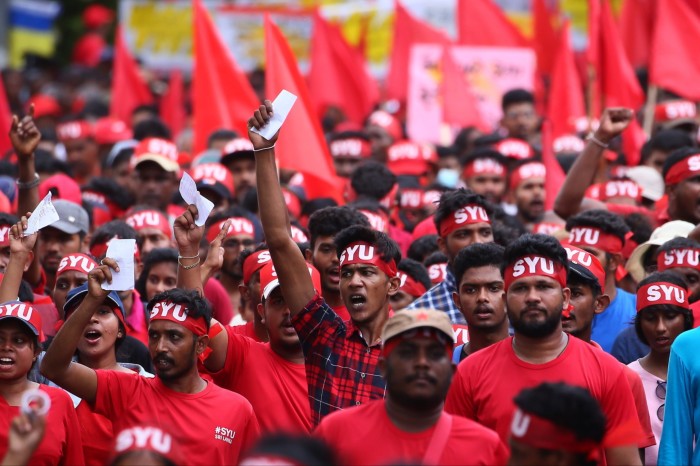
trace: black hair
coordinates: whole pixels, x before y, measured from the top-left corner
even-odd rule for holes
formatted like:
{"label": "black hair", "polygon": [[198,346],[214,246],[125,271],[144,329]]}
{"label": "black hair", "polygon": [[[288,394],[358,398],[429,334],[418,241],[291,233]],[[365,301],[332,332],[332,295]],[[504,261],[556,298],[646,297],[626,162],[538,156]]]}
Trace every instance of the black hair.
{"label": "black hair", "polygon": [[143,450],[127,450],[113,458],[110,462],[106,464],[113,466],[120,464],[124,464],[126,459],[127,464],[131,464],[136,461],[133,459],[129,460],[131,457],[140,458],[138,455],[146,454],[150,455],[158,460],[160,465],[161,464],[164,466],[178,466],[175,462],[167,458],[158,452],[157,451]]}
{"label": "black hair", "polygon": [[[637,312],[634,321],[635,331],[640,341],[647,345],[650,345],[642,333],[641,324],[643,314],[649,312],[676,313],[681,313],[684,317],[684,331],[692,329],[694,325],[694,317],[691,311],[675,305],[667,304],[660,304],[647,307]],[[684,278],[670,271],[664,271],[662,272],[654,272],[649,275],[639,282],[637,290],[649,284],[660,282],[667,282],[678,286],[686,290],[686,297],[688,294],[687,284]]]}
{"label": "black hair", "polygon": [[423,285],[427,291],[432,285],[427,269],[421,262],[407,258],[403,258],[398,264],[398,270],[404,273]]}
{"label": "black hair", "polygon": [[174,264],[177,270],[178,260],[178,251],[173,248],[154,248],[144,259],[141,273],[135,283],[135,288],[141,296],[145,298],[147,297],[146,288],[146,284],[150,270],[156,265],[165,262],[170,262]]}
{"label": "black hair", "polygon": [[12,226],[18,222],[19,222],[19,217],[13,214],[5,212],[0,212],[0,225],[7,226]]}
{"label": "black hair", "polygon": [[227,129],[219,129],[210,133],[207,139],[206,147],[211,148],[212,143],[217,140],[226,140],[227,142],[231,140],[239,137],[239,134],[235,131]]}
{"label": "black hair", "polygon": [[[546,382],[531,388],[523,389],[514,399],[515,405],[526,414],[531,414],[551,422],[557,426],[573,433],[577,439],[583,442],[590,441],[600,444],[605,434],[606,424],[606,417],[598,401],[585,388],[569,385],[562,382]],[[583,465],[595,465],[598,461],[586,459],[587,453],[577,454],[578,464]]]}
{"label": "black hair", "polygon": [[455,258],[453,265],[453,270],[455,275],[456,283],[459,284],[465,272],[469,269],[487,266],[493,266],[499,269],[503,261],[505,248],[495,243],[474,243],[460,250]]}
{"label": "black hair", "polygon": [[120,239],[137,239],[137,231],[123,220],[113,220],[106,223],[97,228],[92,235],[89,246],[91,248],[96,244],[101,244],[105,243],[116,236]]}
{"label": "black hair", "polygon": [[580,285],[589,287],[591,290],[593,298],[596,299],[600,296],[602,292],[602,288],[600,283],[595,277],[591,278],[586,278],[574,272],[572,268],[570,268],[567,277],[567,285]]}
{"label": "black hair", "polygon": [[371,198],[378,201],[385,197],[391,190],[397,181],[396,175],[389,170],[386,165],[375,161],[367,161],[359,166],[353,173],[351,180],[351,185],[358,197],[362,196]]}
{"label": "black hair", "polygon": [[316,198],[308,201],[302,206],[301,215],[308,217],[317,211],[327,207],[337,207],[338,203],[334,199],[330,198]]}
{"label": "black hair", "polygon": [[641,213],[633,213],[624,217],[625,222],[632,233],[631,239],[638,244],[641,244],[649,240],[654,228],[648,216]]}
{"label": "black hair", "polygon": [[[470,127],[462,128],[457,134],[453,142],[453,147],[457,155],[464,153],[470,149],[472,144],[470,141],[471,135],[480,130],[474,126],[468,126]],[[440,156],[439,151],[438,154]]]}
{"label": "black hair", "polygon": [[424,235],[414,240],[410,245],[407,252],[407,257],[417,261],[422,262],[432,253],[439,250],[437,241],[439,236],[435,234],[430,235]]}
{"label": "black hair", "polygon": [[212,309],[209,301],[205,298],[196,290],[188,290],[179,288],[175,288],[158,294],[148,303],[147,308],[149,314],[155,304],[165,301],[169,301],[176,304],[182,304],[186,306],[188,310],[188,316],[195,318],[203,317],[206,324],[207,330],[209,330],[212,313]]}
{"label": "black hair", "polygon": [[460,163],[462,167],[465,167],[472,162],[476,160],[481,160],[488,159],[498,163],[506,167],[509,163],[507,158],[504,155],[490,147],[478,147],[473,150],[460,159]]}
{"label": "black hair", "polygon": [[91,191],[102,194],[122,210],[128,209],[134,202],[133,196],[113,179],[104,177],[92,177],[89,181],[83,188],[83,190]]}
{"label": "black hair", "polygon": [[652,136],[648,142],[644,144],[641,154],[641,162],[643,163],[647,161],[653,151],[659,151],[669,153],[678,149],[686,147],[690,147],[694,145],[693,140],[687,132],[676,129],[659,130],[654,136]]}
{"label": "black hair", "polygon": [[308,220],[307,226],[308,228],[311,248],[313,248],[317,239],[322,236],[335,236],[342,230],[351,226],[358,225],[370,228],[371,226],[366,216],[359,212],[346,206],[335,206],[322,208],[312,213]]}
{"label": "black hair", "polygon": [[136,140],[141,141],[148,138],[158,138],[168,140],[172,137],[170,129],[166,126],[164,122],[158,118],[154,117],[142,121],[136,124],[133,129],[133,138]]}
{"label": "black hair", "polygon": [[671,239],[664,243],[656,250],[656,255],[658,259],[659,253],[676,249],[685,249],[700,248],[700,243],[690,238],[680,237],[675,238]]}
{"label": "black hair", "polygon": [[459,148],[454,145],[448,146],[444,146],[438,145],[435,149],[439,159],[450,157],[459,157]]}
{"label": "black hair", "polygon": [[369,139],[365,133],[360,131],[344,131],[340,132],[335,132],[330,134],[327,141],[331,142],[339,140],[352,139],[360,139],[365,141],[369,141]]}
{"label": "black hair", "polygon": [[359,241],[368,243],[374,246],[382,259],[386,262],[393,260],[397,265],[401,260],[401,252],[395,241],[386,234],[382,232],[375,231],[371,227],[362,225],[353,225],[342,230],[335,236],[334,241],[336,248],[338,259],[349,244]]}
{"label": "black hair", "polygon": [[433,265],[438,264],[443,264],[448,262],[448,258],[447,255],[440,251],[436,251],[431,254],[425,258],[423,262],[426,268],[428,268]]}
{"label": "black hair", "polygon": [[263,457],[267,458],[271,456],[284,459],[289,463],[300,464],[310,466],[320,466],[324,465],[333,466],[339,464],[332,448],[322,440],[318,438],[305,435],[295,435],[286,433],[264,434],[258,441],[253,448],[248,451],[246,457],[252,459]]}
{"label": "black hair", "polygon": [[494,242],[505,247],[527,232],[527,230],[521,222],[516,217],[506,214],[502,207],[498,206],[492,206],[492,212],[490,215],[492,231]]}
{"label": "black hair", "polygon": [[598,228],[607,234],[611,234],[622,240],[624,245],[629,228],[621,216],[610,211],[598,209],[594,209],[581,212],[569,218],[566,223],[566,230],[569,231],[576,227],[587,227]]}
{"label": "black hair", "polygon": [[154,117],[158,117],[159,115],[158,109],[156,105],[152,104],[141,104],[137,106],[130,112],[132,117],[137,113],[145,112],[149,113]]}
{"label": "black hair", "polygon": [[380,201],[370,198],[362,198],[348,204],[346,205],[356,211],[365,210],[374,213],[378,214],[387,213],[387,209],[384,208],[379,202]]}
{"label": "black hair", "polygon": [[513,89],[508,91],[503,95],[502,100],[502,110],[505,112],[508,107],[515,104],[526,103],[534,104],[535,101],[534,96],[531,92],[524,89]]}
{"label": "black hair", "polygon": [[456,211],[469,204],[475,204],[485,209],[490,218],[493,213],[492,205],[487,202],[485,198],[478,194],[464,188],[444,192],[440,198],[437,210],[434,215],[434,222],[439,232],[441,222]]}
{"label": "black hair", "polygon": [[673,166],[689,157],[698,153],[698,149],[693,147],[684,147],[675,150],[669,154],[664,164],[662,174],[664,178]]}
{"label": "black hair", "polygon": [[504,259],[501,265],[501,271],[503,275],[506,268],[522,257],[528,255],[535,255],[544,257],[552,260],[559,265],[563,266],[568,275],[569,269],[567,252],[561,245],[557,239],[552,236],[541,234],[528,234],[522,236],[506,247],[504,251]]}
{"label": "black hair", "polygon": [[63,173],[70,176],[72,172],[68,164],[54,157],[51,152],[41,149],[36,149],[34,153],[35,161],[35,170],[37,173],[53,175],[59,173]]}

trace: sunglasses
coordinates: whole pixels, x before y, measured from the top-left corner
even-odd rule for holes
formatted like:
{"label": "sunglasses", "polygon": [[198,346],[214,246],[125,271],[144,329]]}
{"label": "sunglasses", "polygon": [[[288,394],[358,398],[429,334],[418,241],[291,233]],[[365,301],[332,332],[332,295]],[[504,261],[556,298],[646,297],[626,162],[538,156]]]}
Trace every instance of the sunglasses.
{"label": "sunglasses", "polygon": [[664,418],[665,410],[665,405],[667,382],[665,381],[657,381],[657,386],[655,391],[656,395],[659,399],[664,401],[664,403],[660,405],[657,411],[657,416],[659,420],[663,422]]}

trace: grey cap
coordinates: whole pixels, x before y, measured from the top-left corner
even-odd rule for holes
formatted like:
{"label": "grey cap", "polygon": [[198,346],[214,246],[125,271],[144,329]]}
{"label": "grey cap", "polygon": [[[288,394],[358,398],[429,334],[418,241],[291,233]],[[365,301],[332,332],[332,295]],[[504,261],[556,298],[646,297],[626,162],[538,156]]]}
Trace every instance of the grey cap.
{"label": "grey cap", "polygon": [[75,234],[80,232],[89,233],[89,219],[88,214],[83,207],[75,203],[65,200],[59,199],[52,202],[59,216],[59,220],[49,226],[70,234]]}
{"label": "grey cap", "polygon": [[655,202],[663,197],[665,190],[665,184],[662,175],[654,168],[646,166],[638,166],[630,168],[625,172],[625,176],[633,181],[642,188],[642,196]]}

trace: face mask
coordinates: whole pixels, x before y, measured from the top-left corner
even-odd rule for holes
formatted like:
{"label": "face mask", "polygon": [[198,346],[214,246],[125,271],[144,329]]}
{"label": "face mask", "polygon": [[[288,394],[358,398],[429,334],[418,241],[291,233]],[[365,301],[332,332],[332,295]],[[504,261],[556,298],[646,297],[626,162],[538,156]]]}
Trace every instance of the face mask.
{"label": "face mask", "polygon": [[457,184],[459,180],[459,171],[452,169],[447,169],[443,168],[438,171],[437,178],[437,182],[443,186],[451,189],[456,188]]}

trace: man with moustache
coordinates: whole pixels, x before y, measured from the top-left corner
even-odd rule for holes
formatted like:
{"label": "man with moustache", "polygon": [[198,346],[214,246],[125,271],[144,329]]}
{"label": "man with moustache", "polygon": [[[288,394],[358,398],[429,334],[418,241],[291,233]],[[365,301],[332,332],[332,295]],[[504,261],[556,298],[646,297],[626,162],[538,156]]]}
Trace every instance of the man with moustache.
{"label": "man with moustache", "polygon": [[501,268],[504,280],[506,305],[509,319],[514,331],[514,336],[483,349],[469,357],[460,364],[446,400],[445,409],[449,412],[467,417],[497,431],[503,441],[507,441],[511,418],[514,408],[513,399],[523,389],[548,381],[561,381],[586,388],[598,399],[607,418],[605,457],[608,465],[642,465],[636,448],[641,432],[631,392],[622,368],[614,358],[563,332],[561,325],[562,312],[570,307],[570,290],[566,285],[568,266],[567,253],[554,237],[527,234],[519,238],[506,248]]}
{"label": "man with moustache", "polygon": [[529,160],[524,160],[517,163],[509,175],[509,191],[508,196],[510,200],[517,208],[516,218],[531,232],[537,223],[542,222],[545,212],[545,198],[546,194],[545,187],[546,168],[544,164],[540,162]]}

